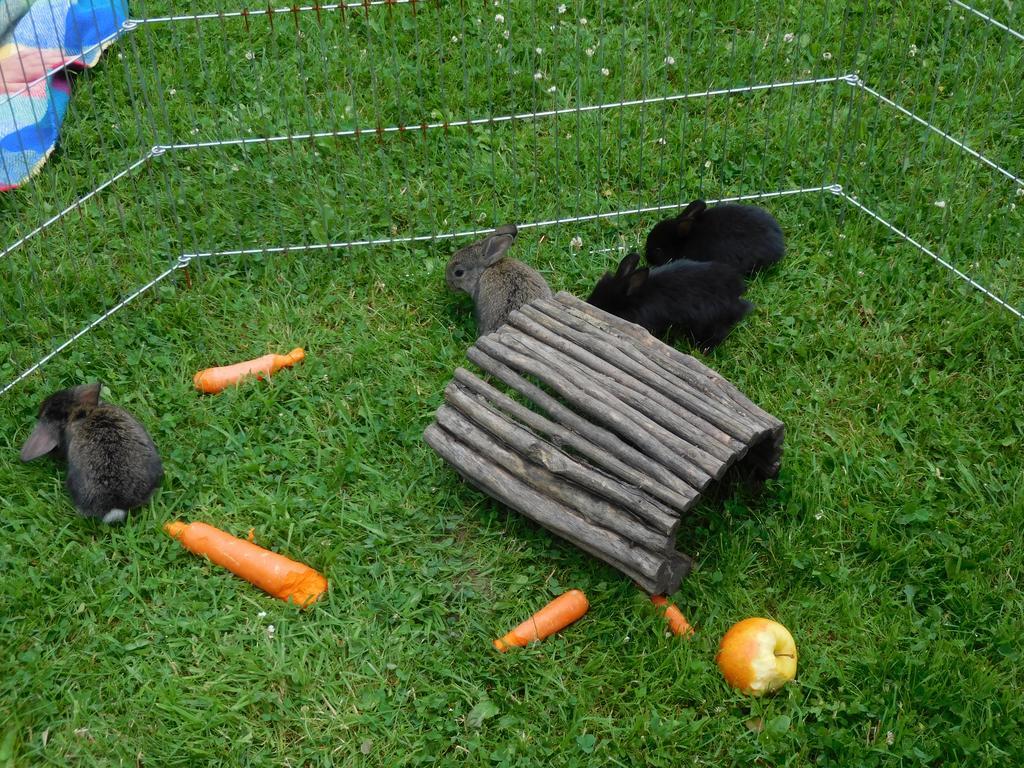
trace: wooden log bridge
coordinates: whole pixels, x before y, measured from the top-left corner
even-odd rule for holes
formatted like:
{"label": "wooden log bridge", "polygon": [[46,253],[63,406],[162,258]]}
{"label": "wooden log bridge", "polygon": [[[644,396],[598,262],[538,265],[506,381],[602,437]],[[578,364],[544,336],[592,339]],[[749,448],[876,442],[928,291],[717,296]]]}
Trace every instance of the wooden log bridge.
{"label": "wooden log bridge", "polygon": [[530,408],[464,368],[457,369],[444,394],[444,401],[423,439],[470,484],[622,572],[651,594],[673,593],[692,566],[691,558],[675,550],[680,517],[694,506],[711,483],[725,479],[758,484],[779,474],[784,424],[755,405],[732,384],[694,358],[664,344],[644,330],[564,293],[523,306],[498,331],[478,339],[468,352],[469,360],[531,404]]}

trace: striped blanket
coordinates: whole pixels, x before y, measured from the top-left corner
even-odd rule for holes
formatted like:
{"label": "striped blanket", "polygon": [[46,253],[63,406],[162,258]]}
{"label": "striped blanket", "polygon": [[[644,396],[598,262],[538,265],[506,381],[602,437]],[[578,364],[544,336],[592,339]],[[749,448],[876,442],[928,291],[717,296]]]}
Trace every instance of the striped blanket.
{"label": "striped blanket", "polygon": [[115,40],[127,15],[126,0],[0,0],[0,191],[16,188],[39,170],[53,150],[70,97],[70,85],[65,68],[81,69],[95,65],[104,49]]}

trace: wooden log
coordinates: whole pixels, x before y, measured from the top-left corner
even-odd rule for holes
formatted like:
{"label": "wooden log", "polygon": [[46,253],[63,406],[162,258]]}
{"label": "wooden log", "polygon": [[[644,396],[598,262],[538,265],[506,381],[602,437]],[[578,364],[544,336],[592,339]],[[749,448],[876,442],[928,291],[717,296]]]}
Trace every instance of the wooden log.
{"label": "wooden log", "polygon": [[599,385],[578,371],[573,371],[571,380],[558,370],[561,362],[523,342],[504,326],[500,330],[478,339],[475,346],[504,362],[537,377],[583,413],[598,421],[643,450],[646,454],[673,470],[677,475],[699,491],[703,491],[711,481],[711,475],[695,464],[680,451],[677,438],[668,440],[663,429],[639,412],[610,395]]}
{"label": "wooden log", "polygon": [[[449,405],[519,453],[554,475],[576,484],[585,490],[615,504],[640,524],[666,542],[673,541],[679,525],[679,517],[635,488],[624,485],[613,476],[603,473],[575,459],[502,413],[453,381],[445,390],[446,401]],[[618,530],[653,550],[657,549],[656,538],[642,539],[621,526]],[[438,422],[449,431],[455,431],[441,420],[439,411]],[[584,515],[588,515],[587,509],[580,509]]]}
{"label": "wooden log", "polygon": [[590,399],[591,417],[607,421],[611,412],[626,418],[645,436],[662,445],[685,467],[683,477],[692,484],[709,482],[704,476],[719,480],[726,467],[724,463],[663,426],[654,416],[646,414],[643,409],[652,410],[650,404],[626,388],[590,369],[567,354],[547,345],[512,325],[507,323],[496,335],[498,343],[530,359],[548,373],[565,374],[577,389],[585,389]]}
{"label": "wooden log", "polygon": [[777,477],[781,467],[782,447],[784,436],[784,426],[780,428],[752,446],[744,456],[736,462],[727,474],[726,479],[737,478],[754,487],[759,486],[762,481]]}
{"label": "wooden log", "polygon": [[[499,340],[507,346],[560,373],[566,374],[577,387],[587,385],[599,393],[595,407],[606,415],[609,408],[614,408],[633,421],[648,435],[659,442],[680,459],[689,463],[694,470],[710,476],[714,480],[720,479],[730,464],[704,449],[697,441],[680,434],[686,430],[679,420],[674,419],[656,405],[633,390],[589,367],[569,354],[549,345],[511,323],[511,321],[500,331]],[[697,475],[683,476],[689,481],[699,481]],[[520,315],[520,322],[528,326],[531,321]]]}
{"label": "wooden log", "polygon": [[687,508],[700,496],[697,490],[673,473],[668,466],[636,449],[609,430],[588,421],[567,407],[543,390],[529,382],[502,361],[482,350],[478,343],[468,350],[467,357],[485,371],[495,376],[545,410],[553,419],[604,449],[625,463],[649,475],[654,480],[665,485],[681,496],[688,499]]}
{"label": "wooden log", "polygon": [[656,573],[641,572],[632,566],[638,547],[622,537],[594,526],[578,516],[573,510],[539,493],[524,482],[463,443],[434,422],[424,432],[424,440],[468,482],[493,498],[569,541],[581,549],[615,567],[653,595],[663,588],[675,574],[674,558],[666,558],[654,569]]}
{"label": "wooden log", "polygon": [[476,340],[467,357],[545,412],[539,414],[464,369],[457,369],[435,419],[423,437],[468,483],[624,573],[652,595],[674,591],[693,565],[691,559],[673,548],[680,514],[689,510],[712,479],[761,481],[778,473],[784,432],[783,423],[748,400],[738,389],[700,361],[656,340],[644,330],[564,293],[521,307],[499,331]]}
{"label": "wooden log", "polygon": [[656,355],[660,363],[681,378],[711,396],[742,413],[752,420],[770,429],[781,423],[749,400],[730,382],[691,356],[683,354],[671,346],[661,342],[641,327],[603,311],[565,292],[559,292],[555,298],[564,305],[575,309],[589,316],[599,327],[615,336],[629,341]]}
{"label": "wooden log", "polygon": [[532,317],[546,316],[561,329],[571,329],[564,332],[568,337],[595,350],[606,360],[644,382],[663,396],[719,430],[724,437],[719,440],[735,448],[737,440],[742,445],[753,440],[761,427],[752,425],[738,418],[718,398],[713,398],[660,366],[646,353],[631,342],[624,342],[603,332],[580,311],[552,299],[535,302],[521,309]]}
{"label": "wooden log", "polygon": [[[667,355],[666,348],[671,349],[640,327],[597,309],[572,297],[564,298],[559,294],[554,301],[564,312],[589,326],[589,332],[601,334],[625,354],[660,377],[669,379],[676,387],[703,403],[704,407],[713,409],[717,423],[736,437],[748,442],[758,438],[767,427],[755,416],[744,408],[737,410],[736,404],[727,393],[715,388],[706,377],[697,375],[690,369],[677,363]],[[743,432],[734,431],[738,425]]]}
{"label": "wooden log", "polygon": [[663,517],[672,520],[682,513],[688,511],[697,497],[691,491],[690,495],[684,495],[655,480],[650,474],[634,467],[602,447],[598,443],[564,427],[525,407],[464,368],[456,368],[454,382],[459,388],[485,400],[538,433],[546,435],[555,446],[566,446],[591,462],[599,469],[648,494],[650,503],[658,509]]}
{"label": "wooden log", "polygon": [[[682,385],[689,386],[716,398],[720,406],[730,409],[737,419],[754,428],[744,439],[748,450],[754,453],[750,460],[744,460],[745,468],[755,477],[759,474],[763,479],[777,476],[781,463],[782,444],[784,439],[784,426],[782,422],[753,403],[734,385],[698,360],[656,340],[642,328],[600,310],[563,291],[554,297],[554,302],[535,302],[539,309],[554,303],[573,316],[587,319],[597,329],[610,336],[623,352],[636,360],[640,347],[649,351],[639,362]],[[735,434],[732,429],[723,423],[723,428]]]}
{"label": "wooden log", "polygon": [[634,382],[633,388],[671,409],[673,413],[714,438],[712,448],[728,458],[743,442],[700,414],[699,409],[705,402],[695,397],[689,398],[666,380],[653,375],[652,371],[622,352],[600,335],[580,328],[589,324],[575,318],[557,302],[546,300],[520,307],[520,312],[559,336],[573,342],[603,362],[603,369],[609,370],[609,375],[617,375],[623,384],[627,379]]}
{"label": "wooden log", "polygon": [[760,422],[773,432],[783,427],[783,423],[778,419],[754,403],[737,387],[714,370],[705,365],[695,358],[685,354],[666,344],[661,343],[640,327],[604,312],[565,292],[561,292],[557,295],[563,303],[575,306],[595,317],[603,315],[603,319],[609,326],[629,335],[646,348],[656,348],[661,357],[671,363],[674,370],[687,371],[694,377],[694,382],[702,378],[705,383],[705,391],[714,392],[726,396],[734,407]]}
{"label": "wooden log", "polygon": [[[715,427],[701,420],[707,429],[703,429],[687,418],[688,414],[660,397],[657,392],[625,372],[609,363],[583,346],[587,339],[583,338],[578,342],[568,339],[521,311],[514,311],[509,318],[509,324],[554,350],[576,361],[589,376],[601,384],[621,401],[629,405],[693,447],[683,454],[715,478],[720,479],[729,463],[744,446],[730,438]],[[719,441],[721,436],[733,443],[731,447]]]}
{"label": "wooden log", "polygon": [[674,548],[674,539],[647,526],[626,510],[591,492],[526,458],[516,450],[516,446],[505,442],[505,438],[515,441],[508,430],[497,437],[479,426],[466,415],[447,403],[437,410],[436,421],[447,432],[455,436],[463,443],[478,451],[534,489],[574,510],[577,515],[593,525],[621,536],[637,545],[651,555],[650,560],[656,569]]}
{"label": "wooden log", "polygon": [[684,554],[676,552],[670,557],[668,573],[666,575],[667,582],[665,591],[658,594],[671,594],[677,590],[682,579],[686,577],[692,571],[693,559]]}

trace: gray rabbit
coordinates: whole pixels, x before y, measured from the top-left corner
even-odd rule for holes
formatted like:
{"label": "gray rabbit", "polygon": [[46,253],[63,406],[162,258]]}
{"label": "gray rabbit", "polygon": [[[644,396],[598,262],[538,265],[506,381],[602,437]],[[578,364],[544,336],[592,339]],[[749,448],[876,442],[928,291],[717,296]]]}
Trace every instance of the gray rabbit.
{"label": "gray rabbit", "polygon": [[446,268],[446,282],[451,291],[468,293],[473,299],[478,336],[483,336],[496,330],[505,323],[513,311],[536,299],[551,297],[552,293],[542,276],[535,270],[520,261],[504,257],[517,235],[516,225],[506,225],[498,228],[488,237],[462,248],[453,255]]}
{"label": "gray rabbit", "polygon": [[35,428],[21,449],[20,457],[25,463],[47,454],[67,462],[67,486],[76,508],[81,516],[98,518],[109,524],[124,522],[129,511],[146,503],[163,478],[162,463],[154,443],[142,425],[124,409],[99,400],[101,384],[95,383],[62,390],[45,399],[40,408]]}

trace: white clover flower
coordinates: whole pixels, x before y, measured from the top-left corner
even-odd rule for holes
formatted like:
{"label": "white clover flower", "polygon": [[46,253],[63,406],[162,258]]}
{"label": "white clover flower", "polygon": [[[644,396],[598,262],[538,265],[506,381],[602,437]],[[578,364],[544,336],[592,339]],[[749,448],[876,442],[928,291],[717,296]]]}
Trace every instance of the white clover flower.
{"label": "white clover flower", "polygon": [[1015,192],[1016,196],[1020,197],[1024,197],[1024,187],[1018,187]]}
{"label": "white clover flower", "polygon": [[506,30],[503,31],[503,35],[504,39],[508,40],[510,37],[510,31],[506,29]]}
{"label": "white clover flower", "polygon": [[792,41],[796,38],[795,37],[794,33],[785,33],[783,37],[783,41],[787,43],[794,42]]}
{"label": "white clover flower", "polygon": [[572,238],[570,242],[570,248],[574,250],[579,250],[582,248],[583,242],[582,238],[578,235]]}
{"label": "white clover flower", "polygon": [[601,70],[601,74],[606,77],[610,75],[610,70],[607,68],[602,68]]}
{"label": "white clover flower", "polygon": [[451,42],[453,43],[457,43],[459,42],[459,38],[457,35],[453,35],[451,38]]}
{"label": "white clover flower", "polygon": [[666,56],[664,60],[664,63],[669,66],[674,66],[676,62],[673,56]]}
{"label": "white clover flower", "polygon": [[276,631],[276,630],[275,626],[271,624],[267,626],[267,632],[268,636],[273,637]]}
{"label": "white clover flower", "polygon": [[943,200],[938,200],[934,202],[935,206],[943,210],[946,206],[946,202]]}
{"label": "white clover flower", "polygon": [[533,76],[534,80],[537,81],[543,80],[545,76],[543,72],[537,71],[536,71]]}
{"label": "white clover flower", "polygon": [[502,13],[501,15],[500,13],[495,15],[495,22],[499,23],[500,24],[505,22],[505,18]]}
{"label": "white clover flower", "polygon": [[172,96],[176,95],[176,89],[174,88],[170,88],[169,91],[169,95]]}
{"label": "white clover flower", "polygon": [[557,10],[559,14],[563,14],[566,13],[567,9],[566,5],[564,3],[559,5]]}
{"label": "white clover flower", "polygon": [[555,93],[557,90],[557,86],[553,85],[548,89],[549,94],[550,93]]}
{"label": "white clover flower", "polygon": [[823,60],[828,61],[832,59],[832,54],[828,51],[824,51],[822,55]]}
{"label": "white clover flower", "polygon": [[588,57],[593,57],[594,53],[595,52],[593,48],[587,48],[585,52]]}
{"label": "white clover flower", "polygon": [[[257,615],[257,619],[262,619],[266,617],[268,612],[264,611],[260,611]],[[237,167],[233,166],[233,168],[237,170]]]}
{"label": "white clover flower", "polygon": [[544,51],[542,47],[538,47],[536,48],[535,49],[535,53],[538,55],[542,55]]}
{"label": "white clover flower", "polygon": [[255,55],[253,51],[250,50],[245,53],[245,58],[250,61],[254,59]]}
{"label": "white clover flower", "polygon": [[911,57],[915,57],[918,51],[916,44],[912,44],[909,49],[909,56]]}
{"label": "white clover flower", "polygon": [[586,17],[582,17],[578,20],[581,26],[585,26],[589,23]]}

